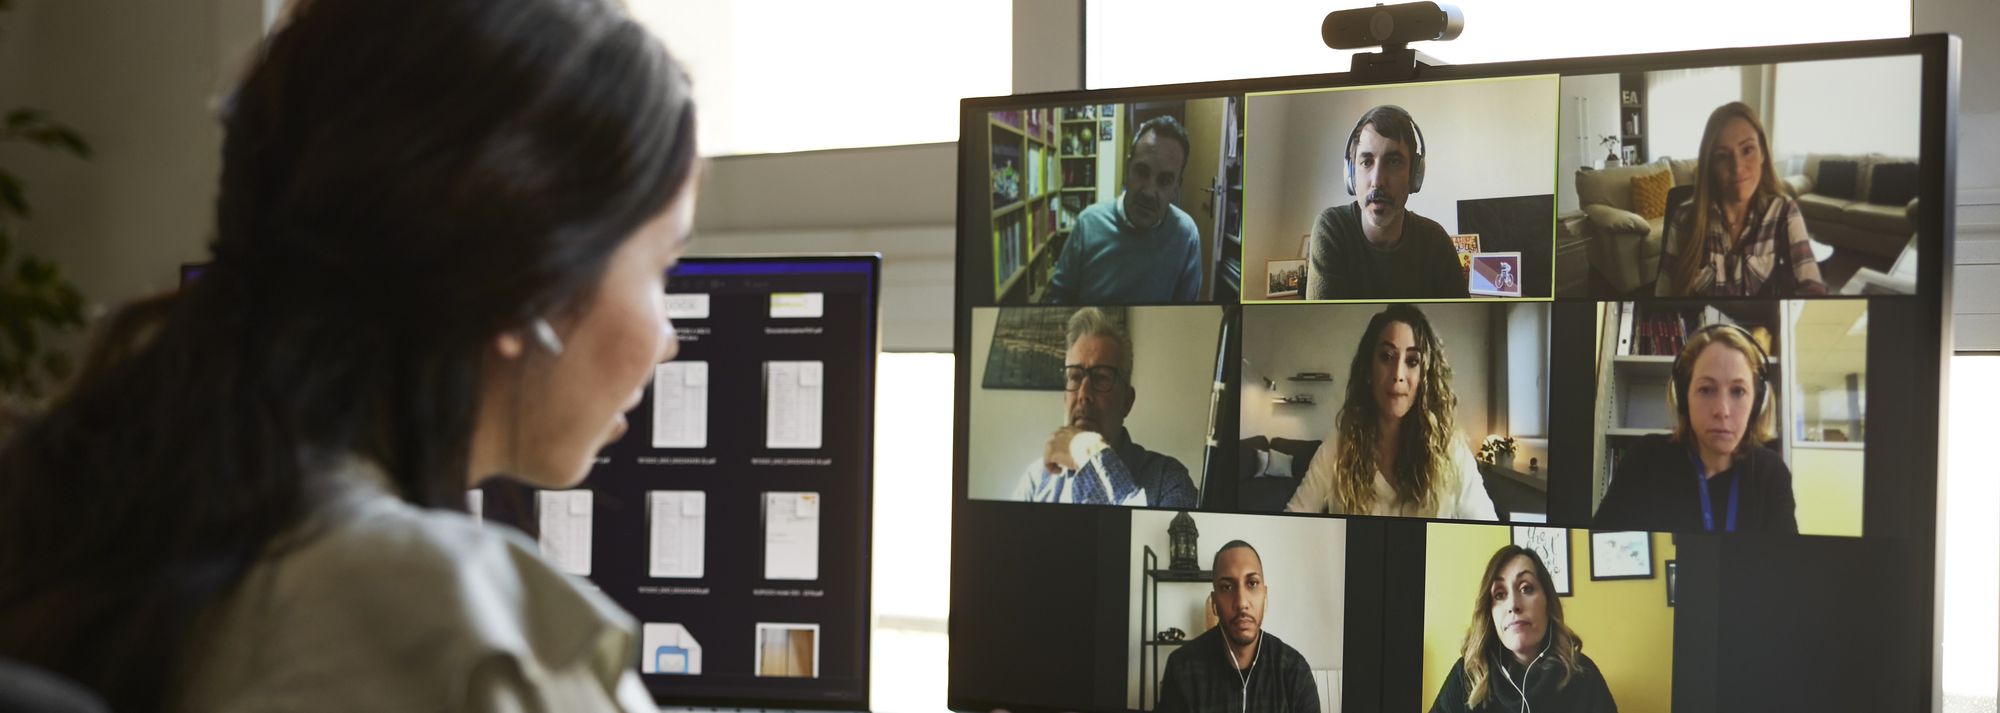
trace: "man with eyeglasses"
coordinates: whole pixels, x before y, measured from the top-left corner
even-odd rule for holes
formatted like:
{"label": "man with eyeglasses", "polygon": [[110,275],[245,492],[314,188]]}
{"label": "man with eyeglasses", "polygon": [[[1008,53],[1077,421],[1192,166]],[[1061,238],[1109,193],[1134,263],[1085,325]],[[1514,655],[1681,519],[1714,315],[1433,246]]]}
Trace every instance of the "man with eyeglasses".
{"label": "man with eyeglasses", "polygon": [[1174,458],[1148,450],[1133,441],[1124,424],[1137,395],[1130,381],[1133,360],[1131,342],[1125,331],[1094,306],[1074,312],[1067,325],[1064,385],[1065,418],[1062,426],[1052,434],[1041,457],[1028,467],[1015,491],[1015,501],[1185,508],[1195,506],[1196,490],[1186,468]]}
{"label": "man with eyeglasses", "polygon": [[1061,304],[1160,303],[1197,301],[1202,280],[1199,232],[1193,219],[1176,205],[1190,148],[1188,134],[1173,116],[1158,116],[1143,122],[1135,133],[1127,159],[1123,192],[1115,199],[1094,204],[1081,211],[1054,265],[1044,302]]}

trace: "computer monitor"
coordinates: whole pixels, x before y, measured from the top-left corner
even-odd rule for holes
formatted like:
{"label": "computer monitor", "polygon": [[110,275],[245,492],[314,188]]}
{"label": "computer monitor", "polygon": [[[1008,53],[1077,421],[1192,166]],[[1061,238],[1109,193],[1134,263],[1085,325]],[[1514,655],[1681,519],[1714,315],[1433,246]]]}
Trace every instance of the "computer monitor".
{"label": "computer monitor", "polygon": [[1939,470],[1949,309],[1958,41],[1938,34],[1904,39],[1422,68],[1400,78],[1335,74],[969,99],[961,107],[950,704],[956,710],[1305,709],[1363,711],[1479,708],[1527,673],[1634,711],[1927,710],[1935,701]]}
{"label": "computer monitor", "polygon": [[539,539],[544,555],[568,573],[586,578],[640,621],[640,649],[632,653],[645,684],[661,705],[866,710],[869,690],[872,481],[875,372],[879,343],[880,257],[852,256],[685,257],[669,274],[666,302],[681,344],[676,360],[660,365],[642,403],[627,415],[628,433],[603,451],[588,478],[575,490],[538,492],[500,482],[471,494],[486,519],[514,524]]}

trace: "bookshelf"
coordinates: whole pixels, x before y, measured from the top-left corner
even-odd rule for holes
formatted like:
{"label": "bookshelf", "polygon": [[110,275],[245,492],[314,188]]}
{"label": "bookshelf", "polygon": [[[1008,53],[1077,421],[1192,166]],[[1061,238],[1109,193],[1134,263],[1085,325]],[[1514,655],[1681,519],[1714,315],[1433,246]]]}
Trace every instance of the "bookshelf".
{"label": "bookshelf", "polygon": [[991,221],[994,299],[1003,303],[1040,302],[1055,261],[1080,212],[1096,200],[1098,106],[1008,110],[989,114],[989,194]]}
{"label": "bookshelf", "polygon": [[1620,75],[1621,100],[1619,113],[1620,117],[1621,156],[1628,166],[1650,161],[1650,154],[1645,132],[1648,127],[1644,109],[1645,95],[1645,75],[1641,73],[1626,73]]}
{"label": "bookshelf", "polygon": [[1617,461],[1639,437],[1670,434],[1676,417],[1669,402],[1673,363],[1688,333],[1717,322],[1734,323],[1756,334],[1760,328],[1769,332],[1768,373],[1775,443],[1767,443],[1790,463],[1793,434],[1782,425],[1790,422],[1786,373],[1790,373],[1793,315],[1797,303],[1772,301],[1603,303],[1596,411],[1600,432],[1594,447],[1593,486],[1593,512],[1616,475]]}

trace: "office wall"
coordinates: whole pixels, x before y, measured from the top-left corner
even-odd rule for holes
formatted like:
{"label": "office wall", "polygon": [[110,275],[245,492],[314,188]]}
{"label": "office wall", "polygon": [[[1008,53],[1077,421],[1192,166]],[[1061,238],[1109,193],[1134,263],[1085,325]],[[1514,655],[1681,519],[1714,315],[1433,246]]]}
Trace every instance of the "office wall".
{"label": "office wall", "polygon": [[1599,141],[1599,136],[1619,134],[1620,89],[1617,74],[1565,77],[1561,81],[1563,99],[1561,121],[1572,130],[1563,137],[1559,146],[1557,203],[1559,215],[1581,211],[1576,193],[1575,174],[1580,167],[1600,167],[1607,150]]}
{"label": "office wall", "polygon": [[[1652,533],[1654,577],[1646,579],[1591,581],[1590,532],[1578,530],[1569,531],[1573,595],[1561,599],[1571,629],[1584,641],[1583,651],[1600,667],[1620,711],[1627,713],[1668,713],[1671,709],[1673,649],[1673,609],[1666,606],[1665,561],[1676,558],[1670,534]],[[1427,708],[1458,659],[1486,562],[1495,551],[1511,542],[1510,526],[1431,524],[1427,529],[1424,602],[1423,687],[1421,699]]]}
{"label": "office wall", "polygon": [[1863,463],[1865,451],[1856,444],[1818,445],[1794,442],[1791,453],[1795,512],[1801,534],[1863,536]]}
{"label": "office wall", "polygon": [[[1133,386],[1138,395],[1125,425],[1134,440],[1147,449],[1173,457],[1186,467],[1196,486],[1201,485],[1216,339],[1222,313],[1220,307],[1129,307],[1127,322],[1134,345]],[[969,496],[976,498],[1008,499],[1025,469],[1043,455],[1048,438],[1064,422],[1064,392],[982,389],[998,308],[986,308],[973,311],[970,396]]]}

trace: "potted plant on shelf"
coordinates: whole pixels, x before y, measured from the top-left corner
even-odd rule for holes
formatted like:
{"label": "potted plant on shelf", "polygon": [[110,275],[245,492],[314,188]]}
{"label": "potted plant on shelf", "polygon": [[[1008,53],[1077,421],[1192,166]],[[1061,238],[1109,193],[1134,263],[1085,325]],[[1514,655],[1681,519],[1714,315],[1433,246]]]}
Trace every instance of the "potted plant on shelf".
{"label": "potted plant on shelf", "polygon": [[1612,168],[1622,165],[1622,161],[1618,154],[1618,149],[1622,139],[1617,135],[1600,135],[1600,144],[1606,147],[1607,153],[1604,160],[1604,168]]}
{"label": "potted plant on shelf", "polygon": [[1513,469],[1516,457],[1516,441],[1510,437],[1494,434],[1486,437],[1479,448],[1476,457],[1481,462],[1506,468]]}

